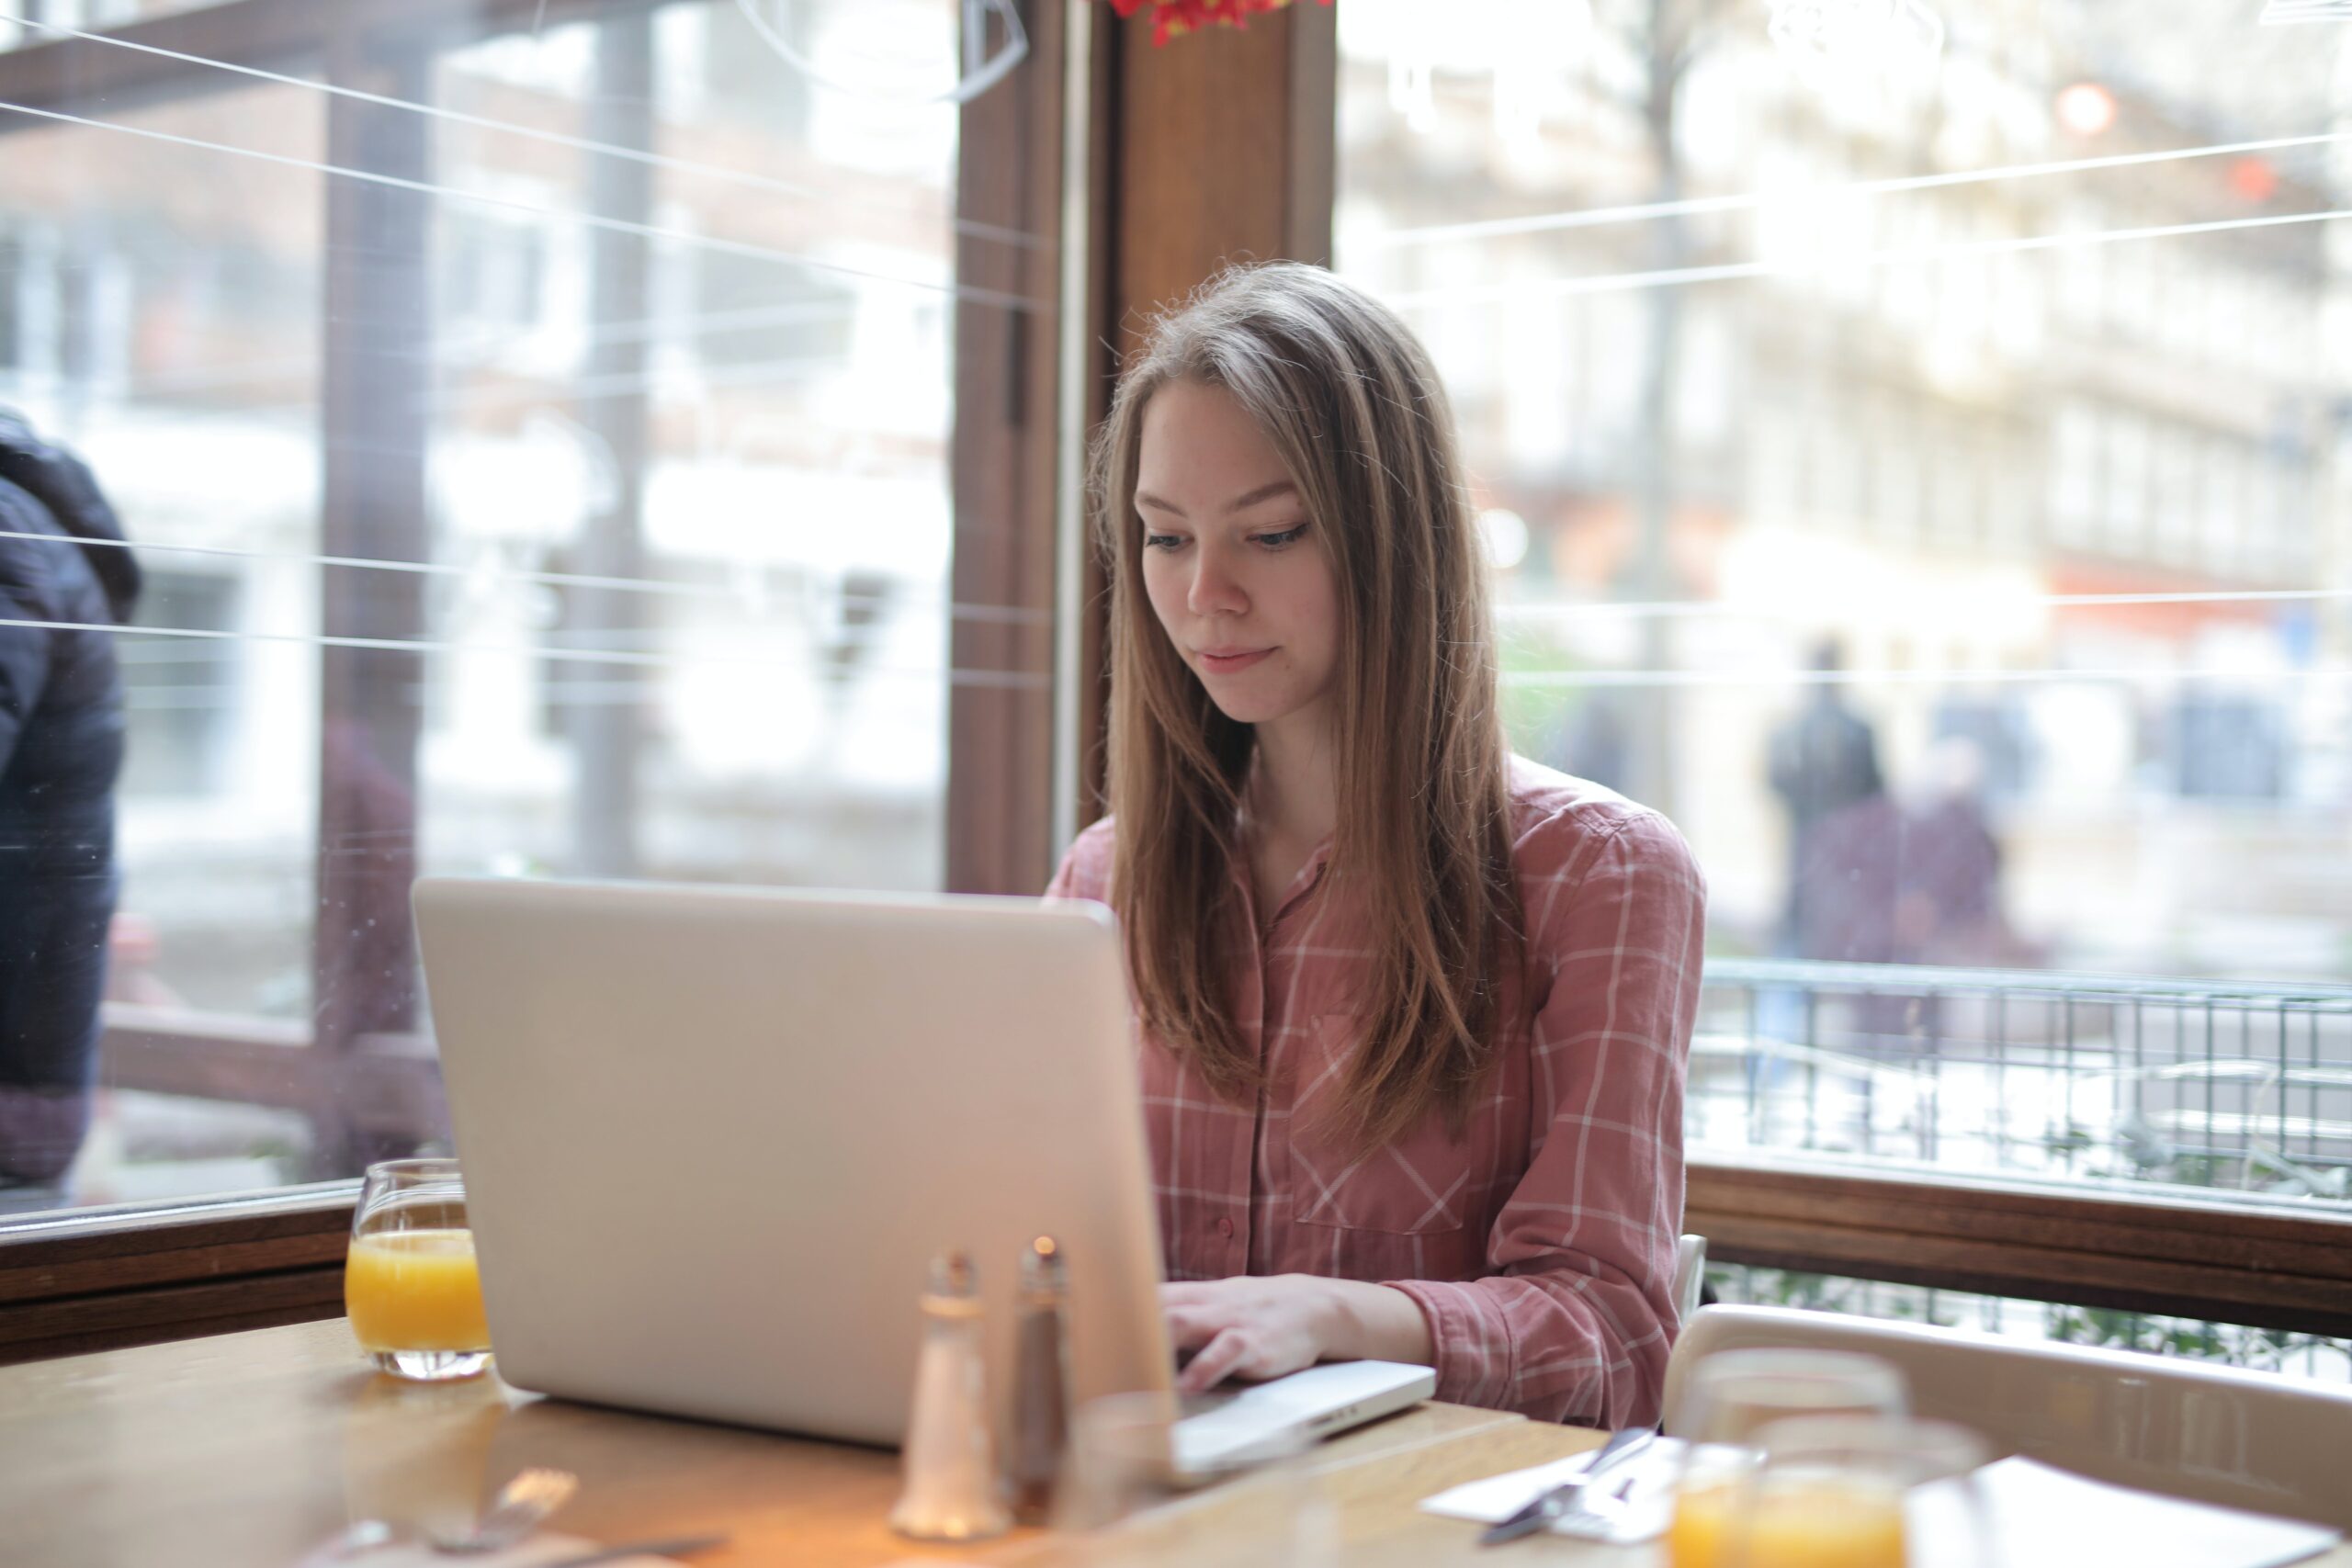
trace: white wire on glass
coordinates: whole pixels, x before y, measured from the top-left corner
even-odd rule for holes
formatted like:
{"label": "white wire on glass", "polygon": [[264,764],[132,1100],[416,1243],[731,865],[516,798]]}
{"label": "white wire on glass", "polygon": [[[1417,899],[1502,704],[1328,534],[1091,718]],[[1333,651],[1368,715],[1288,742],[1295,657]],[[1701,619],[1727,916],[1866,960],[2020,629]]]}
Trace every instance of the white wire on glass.
{"label": "white wire on glass", "polygon": [[[970,103],[1001,83],[1028,55],[1027,36],[1012,0],[963,0],[964,74],[955,85],[937,92],[908,93],[874,83],[856,82],[830,73],[796,48],[784,29],[765,18],[755,0],[734,0],[738,10],[762,40],[779,58],[808,79],[840,91],[870,97],[961,105]],[[986,55],[987,21],[991,13],[1001,18],[1005,31],[1005,44],[992,59]],[[775,0],[779,9],[788,7],[791,0]]]}
{"label": "white wire on glass", "polygon": [[[775,195],[883,212],[903,213],[910,210],[899,202],[877,201],[837,190],[823,190],[748,170],[692,160],[641,148],[624,146],[553,130],[384,95],[233,62],[170,50],[149,43],[8,13],[0,13],[0,28],[10,25],[62,38],[315,93],[321,96],[414,114],[431,119],[571,149],[700,178],[733,184]],[[1041,236],[956,216],[951,220],[959,234],[1034,249],[1046,245]]]}

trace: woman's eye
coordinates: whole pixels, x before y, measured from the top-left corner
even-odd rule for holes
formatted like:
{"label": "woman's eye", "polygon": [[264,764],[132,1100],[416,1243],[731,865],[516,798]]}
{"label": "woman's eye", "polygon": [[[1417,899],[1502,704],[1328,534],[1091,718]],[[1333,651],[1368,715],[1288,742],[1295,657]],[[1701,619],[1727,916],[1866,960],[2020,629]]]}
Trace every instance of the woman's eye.
{"label": "woman's eye", "polygon": [[1144,543],[1148,549],[1172,550],[1181,546],[1182,539],[1181,536],[1159,533],[1147,533]]}
{"label": "woman's eye", "polygon": [[1301,539],[1306,531],[1306,525],[1300,525],[1286,530],[1256,536],[1256,540],[1261,546],[1272,549],[1281,549]]}

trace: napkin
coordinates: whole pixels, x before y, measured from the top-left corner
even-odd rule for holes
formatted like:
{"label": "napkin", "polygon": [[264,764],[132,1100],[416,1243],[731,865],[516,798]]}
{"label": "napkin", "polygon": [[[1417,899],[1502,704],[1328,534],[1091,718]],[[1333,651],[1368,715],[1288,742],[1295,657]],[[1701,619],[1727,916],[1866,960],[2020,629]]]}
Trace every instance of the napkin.
{"label": "napkin", "polygon": [[[1632,1483],[1623,1509],[1606,1525],[1554,1523],[1553,1532],[1623,1544],[1643,1541],[1663,1532],[1670,1519],[1672,1492],[1685,1445],[1678,1439],[1660,1438],[1612,1471],[1600,1484],[1606,1490],[1631,1475]],[[1492,1525],[1513,1515],[1544,1491],[1582,1473],[1597,1454],[1595,1450],[1544,1465],[1461,1484],[1423,1500],[1419,1506],[1425,1512]]]}
{"label": "napkin", "polygon": [[1962,1480],[1939,1483],[1913,1493],[1906,1520],[1920,1568],[1976,1568],[1981,1560],[2024,1568],[2077,1568],[2087,1562],[2130,1563],[2132,1568],[2277,1568],[2326,1550],[2344,1539],[2336,1529],[2098,1483],[2018,1456],[1980,1469],[1973,1477],[1991,1520],[1992,1549],[1980,1559],[1964,1550],[1965,1534],[1948,1522],[1965,1506]]}
{"label": "napkin", "polygon": [[[2132,1568],[2278,1568],[2325,1551],[2344,1539],[2336,1529],[2098,1483],[2018,1456],[1986,1466],[1969,1477],[1920,1487],[1909,1499],[1907,1520],[1918,1568],[1978,1568],[1985,1561],[2011,1568],[2080,1568],[2085,1562],[2129,1562]],[[1623,1514],[1606,1527],[1554,1525],[1555,1532],[1627,1545],[1661,1534],[1671,1518],[1673,1485],[1683,1444],[1663,1438],[1624,1467],[1634,1478]],[[1422,1500],[1423,1511],[1488,1524],[1508,1517],[1547,1488],[1581,1472],[1592,1456],[1581,1453],[1570,1459],[1459,1485]],[[1982,1504],[1991,1547],[1980,1558],[1968,1546],[1966,1488],[1973,1484]]]}

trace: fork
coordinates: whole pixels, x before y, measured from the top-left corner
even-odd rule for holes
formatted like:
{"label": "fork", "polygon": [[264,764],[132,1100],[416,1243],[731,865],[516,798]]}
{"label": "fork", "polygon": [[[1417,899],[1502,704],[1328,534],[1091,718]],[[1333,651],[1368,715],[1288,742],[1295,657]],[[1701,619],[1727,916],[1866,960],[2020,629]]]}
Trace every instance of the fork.
{"label": "fork", "polygon": [[1551,1530],[1589,1540],[1606,1540],[1624,1513],[1626,1502],[1637,1477],[1628,1475],[1594,1490],[1599,1495],[1579,1493],[1574,1503],[1550,1521]]}
{"label": "fork", "polygon": [[446,1554],[467,1555],[492,1552],[519,1540],[568,1501],[577,1489],[577,1478],[570,1472],[536,1466],[518,1472],[501,1491],[492,1506],[477,1520],[471,1530],[459,1536],[430,1535],[433,1550]]}
{"label": "fork", "polygon": [[1613,1433],[1603,1446],[1576,1475],[1555,1486],[1546,1488],[1518,1511],[1489,1528],[1478,1538],[1481,1546],[1494,1546],[1543,1531],[1556,1518],[1576,1516],[1577,1505],[1598,1487],[1602,1475],[1621,1469],[1649,1446],[1657,1435],[1646,1427],[1629,1427]]}
{"label": "fork", "polygon": [[[474,1555],[496,1551],[518,1541],[568,1500],[577,1488],[577,1478],[567,1471],[536,1467],[519,1472],[503,1487],[491,1506],[468,1531],[455,1535],[427,1533],[425,1539],[435,1551],[454,1555]],[[300,1559],[294,1568],[325,1568],[396,1542],[404,1534],[384,1520],[369,1518],[356,1521]]]}

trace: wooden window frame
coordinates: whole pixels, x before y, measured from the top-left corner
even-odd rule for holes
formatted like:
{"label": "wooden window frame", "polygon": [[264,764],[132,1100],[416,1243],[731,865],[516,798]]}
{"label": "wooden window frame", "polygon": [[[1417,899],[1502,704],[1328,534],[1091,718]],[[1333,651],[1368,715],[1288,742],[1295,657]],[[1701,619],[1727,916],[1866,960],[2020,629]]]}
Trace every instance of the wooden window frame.
{"label": "wooden window frame", "polygon": [[1688,1168],[1685,1227],[1707,1237],[1711,1260],[2328,1336],[2352,1336],[2352,1213],[2283,1201],[2211,1199],[2176,1188],[2147,1198],[2118,1188],[2032,1183],[1874,1168],[1861,1162],[1757,1156],[1693,1158]]}
{"label": "wooden window frame", "polygon": [[346,1181],[266,1194],[243,1194],[172,1205],[63,1212],[12,1221],[0,1233],[0,1364],[335,1316],[342,1313],[342,1266],[349,1237],[358,1183]]}

